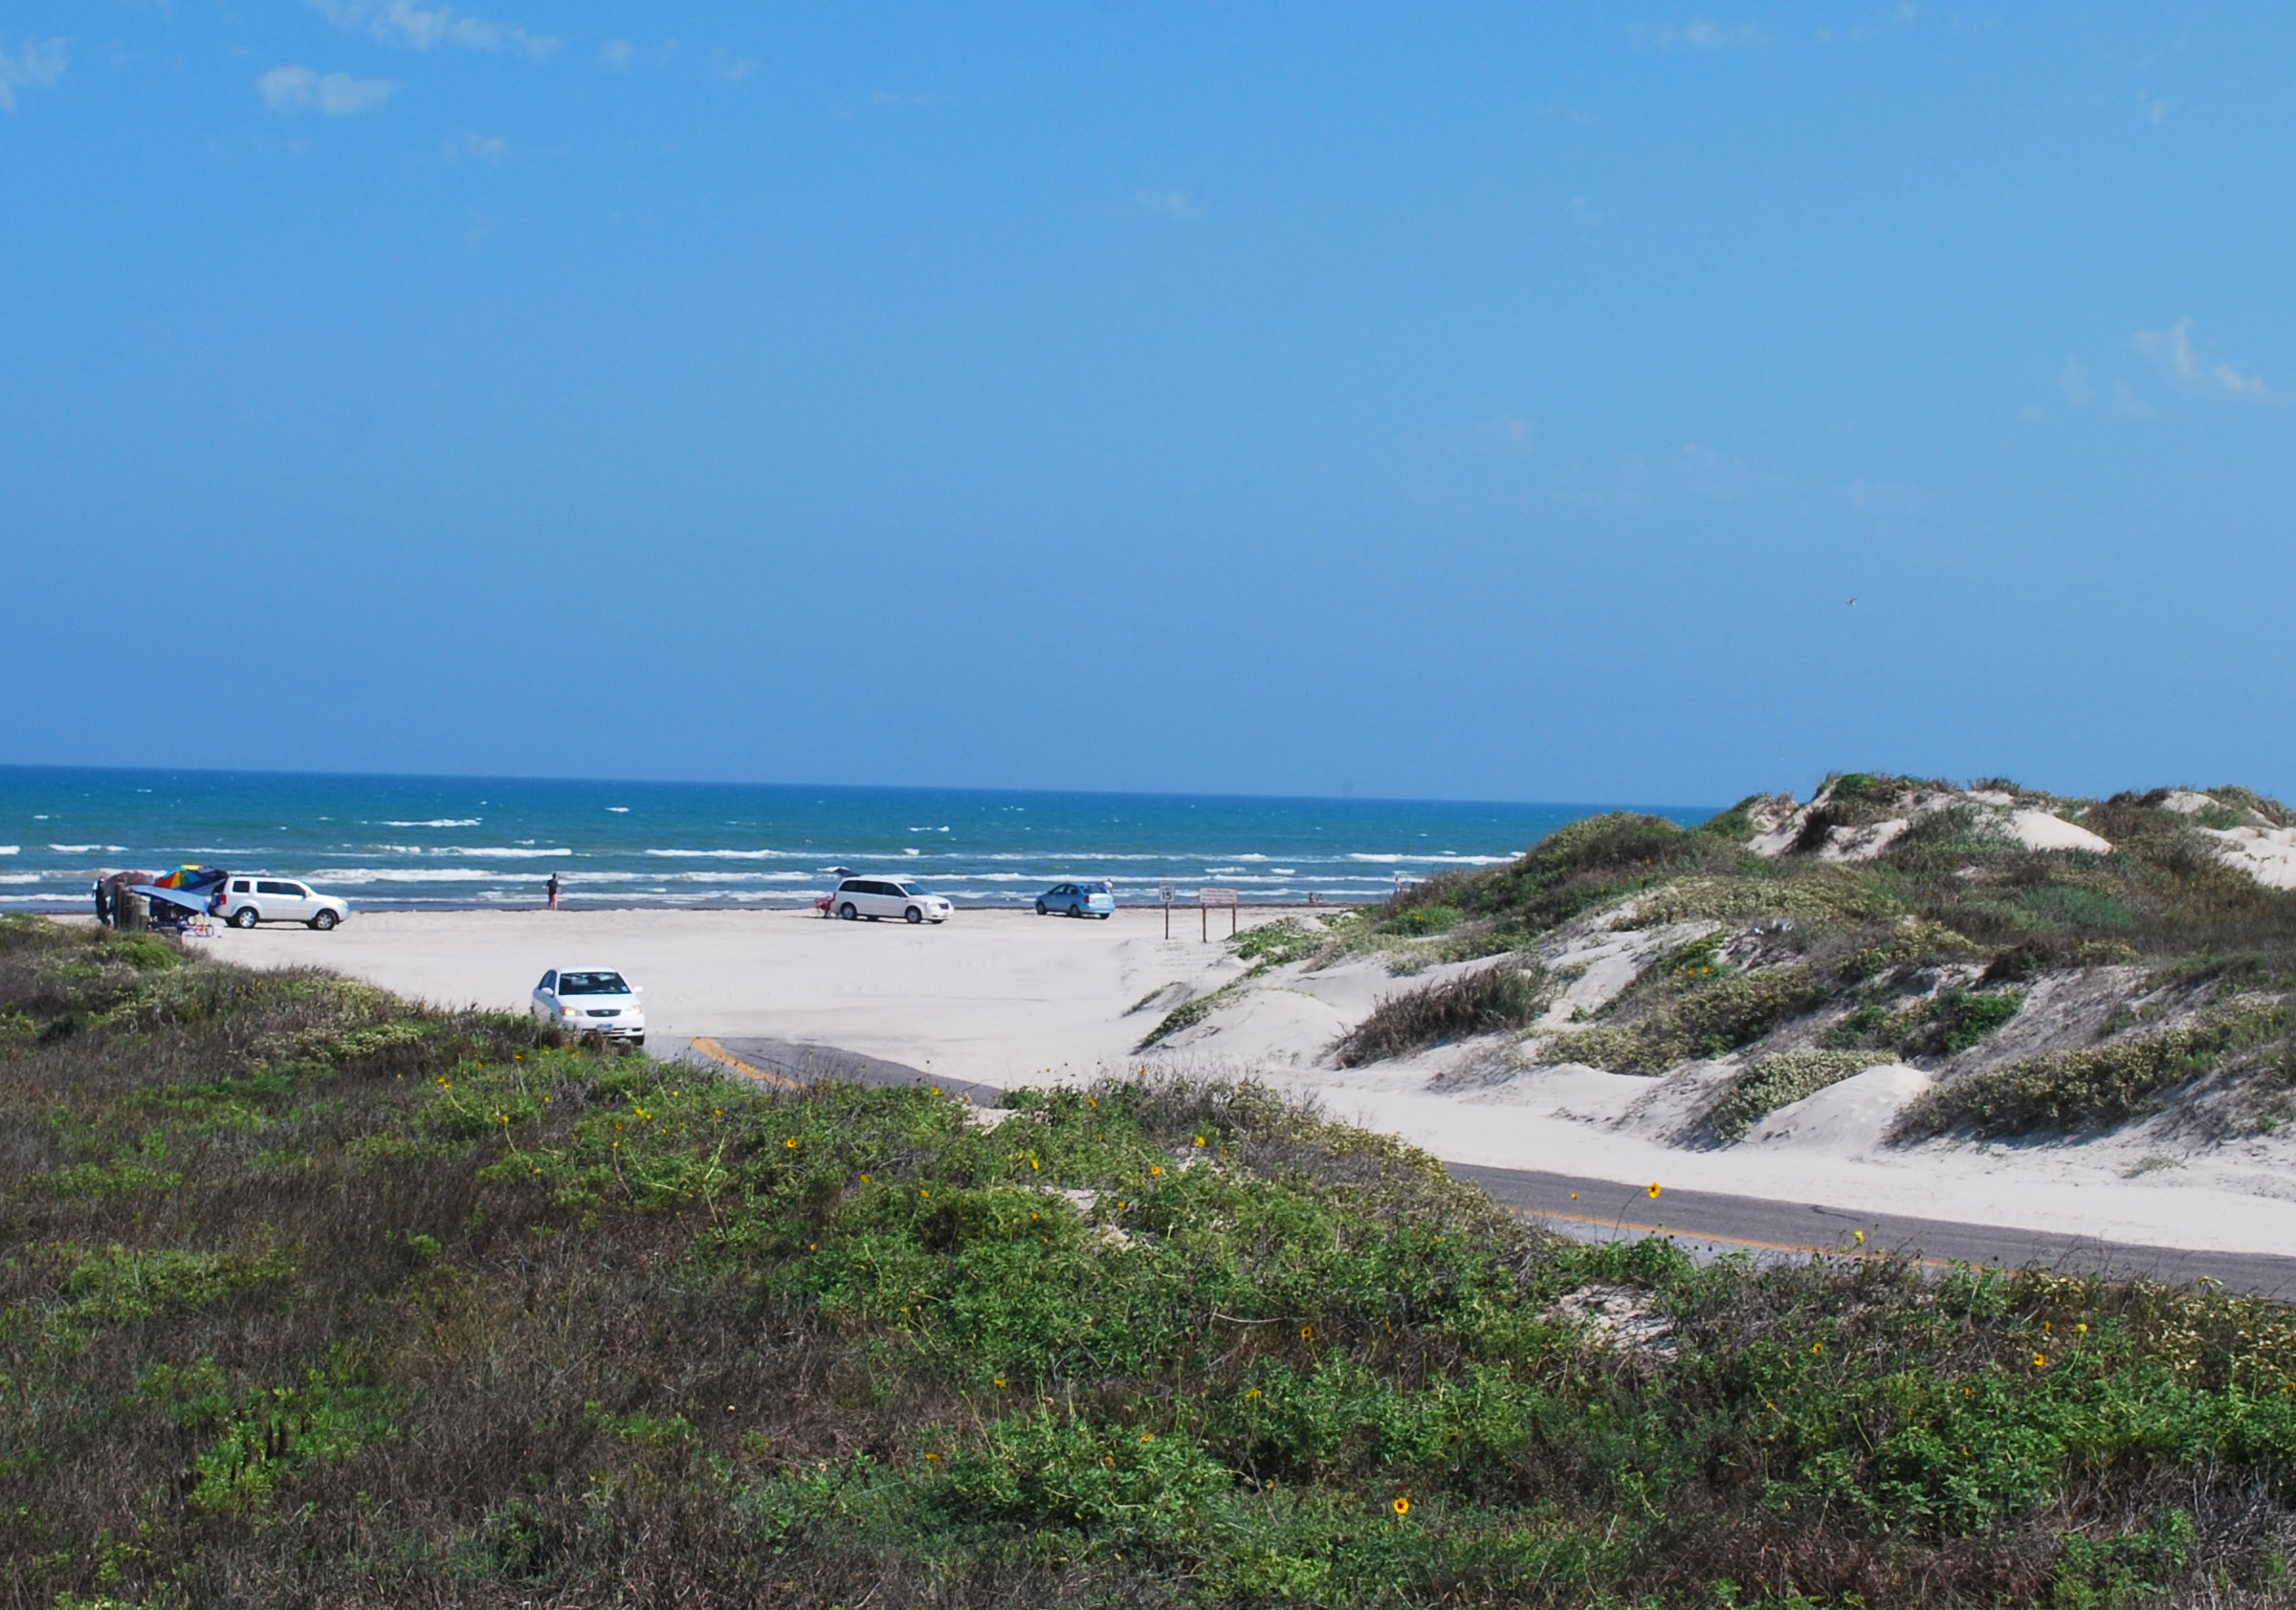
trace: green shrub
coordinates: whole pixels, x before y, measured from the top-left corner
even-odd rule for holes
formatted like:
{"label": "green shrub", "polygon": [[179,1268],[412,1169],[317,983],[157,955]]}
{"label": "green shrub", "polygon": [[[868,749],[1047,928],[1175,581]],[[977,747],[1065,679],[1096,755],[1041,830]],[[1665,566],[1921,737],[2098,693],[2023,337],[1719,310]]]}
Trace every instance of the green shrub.
{"label": "green shrub", "polygon": [[949,1461],[944,1503],[958,1517],[986,1527],[1074,1532],[1114,1540],[1169,1544],[1183,1538],[1200,1521],[1205,1506],[1232,1486],[1230,1471],[1189,1436],[1124,1425],[1099,1424],[1041,1409],[990,1423],[974,1445]]}
{"label": "green shrub", "polygon": [[309,1371],[303,1385],[260,1391],[226,1422],[213,1444],[193,1461],[194,1482],[186,1499],[191,1509],[212,1512],[257,1511],[266,1507],[276,1489],[309,1463],[341,1461],[391,1434],[395,1390],[360,1383],[340,1364],[329,1369]]}
{"label": "green shrub", "polygon": [[1539,980],[1514,963],[1502,963],[1381,1001],[1366,1018],[1339,1041],[1335,1053],[1341,1067],[1353,1067],[1403,1055],[1433,1044],[1529,1026],[1544,1006]]}
{"label": "green shrub", "polygon": [[1455,905],[1432,904],[1406,908],[1386,918],[1381,925],[1385,931],[1409,937],[1426,937],[1446,933],[1457,926],[1463,915]]}
{"label": "green shrub", "polygon": [[1806,1048],[1760,1058],[1739,1072],[1709,1113],[1708,1126],[1714,1138],[1726,1144],[1735,1143],[1771,1113],[1891,1059],[1887,1053]]}
{"label": "green shrub", "polygon": [[1781,1025],[1817,1007],[1826,999],[1825,987],[1805,964],[1744,974],[1713,976],[1667,999],[1643,1016],[1621,1026],[1589,1028],[1557,1040],[1550,1048],[1574,1060],[1616,1072],[1655,1075],[1694,1058],[1722,1056],[1759,1041]]}
{"label": "green shrub", "polygon": [[1927,1093],[1899,1115],[1894,1137],[1908,1142],[1963,1130],[1987,1139],[2108,1127],[2150,1110],[2159,1092],[2206,1072],[2234,1046],[2282,1027],[2275,1013],[2269,1026],[2241,1020],[2220,1020],[2121,1040],[2099,1048],[2047,1053],[1965,1074]]}
{"label": "green shrub", "polygon": [[1286,917],[1246,929],[1228,942],[1233,952],[1239,959],[1254,963],[1253,973],[1262,972],[1298,960],[1315,953],[1324,943],[1323,936],[1312,933],[1294,918]]}

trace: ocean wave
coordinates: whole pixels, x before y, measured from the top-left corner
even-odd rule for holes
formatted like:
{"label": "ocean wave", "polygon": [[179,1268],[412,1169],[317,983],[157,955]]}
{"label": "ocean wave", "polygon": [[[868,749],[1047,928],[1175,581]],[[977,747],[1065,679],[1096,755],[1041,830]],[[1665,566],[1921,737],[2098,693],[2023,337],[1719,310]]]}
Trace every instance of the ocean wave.
{"label": "ocean wave", "polygon": [[1351,853],[1347,857],[1349,861],[1385,864],[1400,863],[1463,865],[1490,865],[1504,864],[1516,858],[1510,856],[1483,856],[1447,853]]}
{"label": "ocean wave", "polygon": [[21,847],[14,845],[0,846],[0,854],[13,855],[19,853]]}
{"label": "ocean wave", "polygon": [[467,819],[435,819],[424,821],[393,820],[383,820],[376,825],[405,827],[456,827],[481,825],[483,819],[471,818]]}
{"label": "ocean wave", "polygon": [[650,849],[643,852],[649,856],[668,858],[732,859],[817,859],[819,853],[759,849],[748,850],[726,849]]}
{"label": "ocean wave", "polygon": [[604,807],[610,813],[626,814],[629,812],[630,807],[618,805]]}
{"label": "ocean wave", "polygon": [[487,870],[453,868],[389,869],[350,868],[346,869],[322,869],[307,874],[312,881],[349,884],[372,882],[492,882],[530,884],[536,881],[530,873],[514,873]]}
{"label": "ocean wave", "polygon": [[90,897],[82,893],[32,893],[0,895],[0,903],[59,903],[81,904]]}
{"label": "ocean wave", "polygon": [[668,872],[651,874],[663,882],[790,882],[813,880],[818,874],[806,871],[751,872],[712,870],[696,871]]}
{"label": "ocean wave", "polygon": [[572,856],[575,852],[568,848],[540,849],[487,847],[446,847],[428,849],[425,853],[500,857],[505,858],[541,858]]}
{"label": "ocean wave", "polygon": [[35,872],[31,873],[11,873],[0,874],[0,884],[29,884],[40,882],[42,874]]}
{"label": "ocean wave", "polygon": [[79,854],[99,852],[121,853],[125,851],[126,847],[116,845],[93,844],[67,845],[52,843],[47,847],[51,851],[67,854]]}

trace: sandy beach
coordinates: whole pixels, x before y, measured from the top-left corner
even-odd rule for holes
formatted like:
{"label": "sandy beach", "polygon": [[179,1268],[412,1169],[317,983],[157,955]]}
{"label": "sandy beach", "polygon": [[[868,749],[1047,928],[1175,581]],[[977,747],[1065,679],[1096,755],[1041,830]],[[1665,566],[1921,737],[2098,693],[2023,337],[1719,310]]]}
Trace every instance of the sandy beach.
{"label": "sandy beach", "polygon": [[[2285,1144],[2264,1138],[2152,1168],[2108,1141],[2079,1145],[1888,1148],[1879,1142],[1886,1103],[1862,1105],[1849,1086],[1811,1101],[1799,1123],[1727,1150],[1689,1150],[1665,1143],[1635,1118],[1654,1081],[1578,1069],[1485,1091],[1440,1088],[1444,1052],[1349,1071],[1331,1067],[1325,1048],[1381,997],[1406,987],[1371,962],[1350,964],[1247,996],[1242,1008],[1152,1054],[1133,1050],[1163,1008],[1130,1009],[1176,984],[1199,993],[1243,971],[1225,946],[1201,941],[1196,913],[1175,911],[1168,940],[1160,912],[1130,909],[1104,922],[967,911],[941,927],[826,921],[796,912],[440,912],[362,915],[330,936],[286,927],[218,936],[215,954],[259,966],[325,965],[430,1002],[519,1009],[546,967],[612,964],[645,986],[652,1048],[674,1054],[691,1036],[761,1036],[836,1048],[994,1086],[1055,1083],[1152,1065],[1217,1076],[1256,1075],[1320,1099],[1332,1115],[1401,1136],[1449,1160],[1603,1178],[2195,1248],[2277,1253],[2296,1245],[2296,1214]],[[1280,914],[1245,912],[1247,925]]]}

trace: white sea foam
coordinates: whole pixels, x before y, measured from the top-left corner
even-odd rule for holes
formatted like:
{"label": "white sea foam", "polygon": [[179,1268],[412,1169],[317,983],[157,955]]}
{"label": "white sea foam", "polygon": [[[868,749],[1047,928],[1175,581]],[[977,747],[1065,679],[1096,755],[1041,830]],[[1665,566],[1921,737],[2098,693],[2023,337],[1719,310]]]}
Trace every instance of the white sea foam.
{"label": "white sea foam", "polygon": [[630,807],[625,806],[610,806],[605,808],[611,813],[626,814],[629,812]]}
{"label": "white sea foam", "polygon": [[783,882],[805,881],[814,878],[817,874],[805,871],[750,872],[720,870],[696,871],[668,872],[653,874],[661,882]]}
{"label": "white sea foam", "polygon": [[357,883],[377,882],[419,883],[428,882],[502,882],[532,883],[532,875],[475,869],[453,868],[381,869],[349,868],[345,869],[321,869],[307,875],[315,882]]}
{"label": "white sea foam", "polygon": [[406,827],[456,827],[481,825],[482,818],[463,819],[435,819],[424,821],[386,820],[377,825]]}
{"label": "white sea foam", "polygon": [[490,847],[445,847],[427,851],[428,853],[515,858],[540,858],[570,856],[574,853],[569,848],[535,849]]}
{"label": "white sea foam", "polygon": [[754,849],[748,850],[726,849],[649,849],[643,852],[649,856],[672,858],[725,859],[815,859],[815,852],[784,851],[775,849]]}
{"label": "white sea foam", "polygon": [[0,846],[0,854],[13,855],[19,853],[21,847],[14,845]]}
{"label": "white sea foam", "polygon": [[49,844],[48,849],[55,852],[68,854],[79,854],[99,852],[115,853],[124,852],[126,847],[115,845],[92,844],[65,845],[61,844]]}
{"label": "white sea foam", "polygon": [[40,882],[41,873],[33,872],[32,873],[13,873],[0,874],[0,884],[31,884]]}
{"label": "white sea foam", "polygon": [[1365,853],[1350,853],[1346,859],[1358,862],[1381,863],[1406,863],[1481,865],[1503,864],[1515,858],[1507,856],[1483,856],[1449,854]]}

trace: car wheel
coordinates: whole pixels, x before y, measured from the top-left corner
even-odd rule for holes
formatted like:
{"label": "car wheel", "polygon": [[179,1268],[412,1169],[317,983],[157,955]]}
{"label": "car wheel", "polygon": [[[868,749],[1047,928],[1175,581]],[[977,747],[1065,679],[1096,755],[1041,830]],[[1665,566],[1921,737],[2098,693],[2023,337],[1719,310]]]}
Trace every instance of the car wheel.
{"label": "car wheel", "polygon": [[309,926],[316,931],[324,932],[330,931],[337,926],[338,916],[333,911],[322,910],[310,920]]}
{"label": "car wheel", "polygon": [[242,907],[232,915],[232,922],[234,927],[244,930],[254,930],[260,919],[257,910],[252,907]]}
{"label": "car wheel", "polygon": [[1108,920],[1113,915],[1113,913],[1102,913],[1098,915],[1100,920]]}
{"label": "car wheel", "polygon": [[913,905],[905,909],[904,919],[909,924],[915,925],[922,922],[922,914],[920,910]]}
{"label": "car wheel", "polygon": [[1048,908],[1044,900],[1040,899],[1035,902],[1035,914],[1042,916],[1048,914]]}
{"label": "car wheel", "polygon": [[645,1044],[645,1035],[641,1033],[631,1037],[630,1042],[633,1047],[642,1048]]}
{"label": "car wheel", "polygon": [[850,921],[854,919],[857,915],[855,906],[850,902],[846,902],[838,908],[837,915],[841,919]]}

